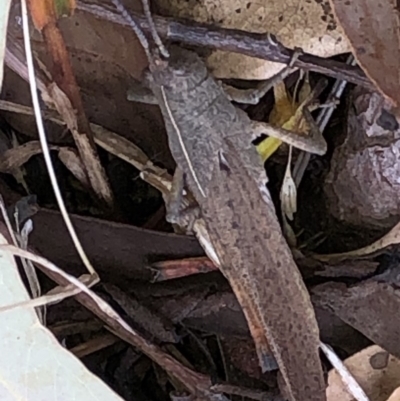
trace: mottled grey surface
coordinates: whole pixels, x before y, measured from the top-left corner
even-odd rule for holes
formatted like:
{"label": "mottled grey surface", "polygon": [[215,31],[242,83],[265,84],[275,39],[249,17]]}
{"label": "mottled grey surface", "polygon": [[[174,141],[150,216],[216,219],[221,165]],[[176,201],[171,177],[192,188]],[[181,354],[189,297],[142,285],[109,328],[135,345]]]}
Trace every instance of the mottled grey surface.
{"label": "mottled grey surface", "polygon": [[[292,400],[320,401],[325,399],[325,386],[318,352],[319,342],[319,332],[309,295],[289,248],[283,236],[272,204],[266,205],[255,184],[245,169],[236,152],[228,146],[224,148],[227,165],[220,163],[216,167],[208,198],[202,205],[202,210],[211,239],[215,245],[217,253],[224,267],[223,272],[229,281],[242,307],[255,340],[259,339],[259,344],[269,344],[287,386],[287,393]],[[235,196],[228,196],[233,187],[235,191]],[[255,330],[261,327],[263,332]],[[257,323],[252,327],[251,322]]]}
{"label": "mottled grey surface", "polygon": [[[222,88],[208,72],[205,65],[196,53],[174,46],[170,50],[170,57],[167,65],[162,65],[159,70],[147,75],[147,82],[157,99],[163,114],[168,135],[170,149],[177,164],[186,174],[187,183],[198,202],[208,191],[208,187],[217,158],[216,150],[221,149],[224,138],[229,137],[239,151],[244,164],[253,177],[261,185],[267,181],[261,160],[255,148],[251,143],[250,121],[247,115],[234,107],[225,94]],[[161,84],[164,89],[165,99],[161,90]],[[172,114],[175,126],[171,121]]]}

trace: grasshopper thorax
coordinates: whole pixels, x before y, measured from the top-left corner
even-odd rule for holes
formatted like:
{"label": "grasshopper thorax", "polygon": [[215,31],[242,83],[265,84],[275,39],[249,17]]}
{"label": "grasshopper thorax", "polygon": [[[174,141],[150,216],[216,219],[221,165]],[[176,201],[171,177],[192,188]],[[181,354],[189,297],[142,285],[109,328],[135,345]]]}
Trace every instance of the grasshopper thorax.
{"label": "grasshopper thorax", "polygon": [[162,86],[167,90],[172,90],[178,92],[187,91],[197,87],[200,83],[206,79],[208,73],[204,63],[202,62],[200,58],[195,52],[184,49],[177,46],[169,46],[170,57],[166,59],[156,60],[150,65],[152,80],[151,85]]}

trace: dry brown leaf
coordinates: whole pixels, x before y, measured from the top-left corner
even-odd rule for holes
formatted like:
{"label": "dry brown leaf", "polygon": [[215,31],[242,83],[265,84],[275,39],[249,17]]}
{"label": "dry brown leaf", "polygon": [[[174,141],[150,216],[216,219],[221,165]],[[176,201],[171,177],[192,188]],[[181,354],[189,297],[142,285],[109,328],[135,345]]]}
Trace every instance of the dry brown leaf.
{"label": "dry brown leaf", "polygon": [[[51,67],[50,71],[53,81],[47,88],[52,97],[57,110],[65,120],[74,140],[82,161],[85,167],[87,176],[95,194],[109,207],[113,205],[114,200],[113,195],[108,178],[102,165],[99,159],[88,119],[86,115],[81,96],[81,92],[78,86],[66,45],[58,25],[54,20],[55,10],[55,3],[47,1],[42,10],[45,17],[40,21],[46,23],[42,30],[44,42],[51,61]],[[25,43],[28,43],[27,22],[24,26],[24,33]],[[30,48],[27,45],[28,57],[32,57]],[[29,76],[32,77],[35,73],[32,68]],[[29,6],[33,7],[33,2],[31,1]],[[42,0],[41,6],[45,3]],[[45,135],[41,133],[41,138]]]}
{"label": "dry brown leaf", "polygon": [[[340,27],[336,23],[333,17],[328,0],[315,1],[281,0],[261,0],[257,1],[245,0],[217,0],[203,1],[191,0],[187,1],[173,0],[156,0],[158,8],[162,14],[177,17],[193,19],[199,22],[212,24],[227,28],[233,28],[252,32],[263,33],[269,32],[277,36],[278,40],[289,48],[300,47],[305,51],[323,57],[328,57],[350,51],[349,45],[344,37]],[[219,51],[214,51],[208,59],[208,65],[213,71],[214,75],[220,78],[267,79],[282,69],[284,65],[253,58],[247,56]]]}
{"label": "dry brown leaf", "polygon": [[399,89],[400,79],[400,46],[398,33],[399,25],[399,12],[396,8],[396,1],[378,0],[330,0],[337,20],[341,25],[353,49],[354,54],[358,62],[366,74],[376,85],[382,93],[393,101],[395,105],[399,105],[400,95]]}
{"label": "dry brown leaf", "polygon": [[396,357],[400,359],[400,344],[398,340],[400,336],[400,318],[398,311],[400,308],[400,302],[399,291],[396,289],[400,281],[396,279],[397,273],[393,267],[386,272],[372,278],[367,279],[350,286],[342,283],[332,281],[317,285],[311,288],[312,299],[315,306],[327,310],[332,313],[344,322],[360,332],[373,343],[379,345]]}
{"label": "dry brown leaf", "polygon": [[[377,345],[373,345],[346,359],[344,363],[349,370],[368,396],[371,401],[385,401],[393,391],[395,389],[400,386],[400,360],[389,354]],[[331,370],[328,376],[327,401],[334,401],[338,400],[345,401],[353,401],[353,399],[344,388],[342,381],[338,374],[335,370]]]}
{"label": "dry brown leaf", "polygon": [[345,131],[349,133],[341,144],[335,147],[330,163],[330,167],[323,186],[329,214],[344,223],[357,227],[364,227],[390,230],[400,219],[400,183],[399,179],[400,169],[399,158],[400,152],[399,127],[400,119],[396,119],[393,115],[387,112],[389,104],[380,93],[357,87],[352,93],[351,105],[345,118],[346,123]]}

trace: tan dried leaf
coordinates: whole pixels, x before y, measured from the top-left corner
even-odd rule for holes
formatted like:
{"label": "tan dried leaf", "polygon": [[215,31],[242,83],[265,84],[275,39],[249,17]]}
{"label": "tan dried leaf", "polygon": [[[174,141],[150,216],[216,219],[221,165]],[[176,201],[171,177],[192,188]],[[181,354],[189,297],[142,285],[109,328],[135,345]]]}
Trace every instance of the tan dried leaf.
{"label": "tan dried leaf", "polygon": [[[300,47],[305,51],[323,57],[328,57],[350,51],[349,45],[344,37],[340,27],[335,22],[328,0],[315,1],[295,0],[261,0],[257,1],[247,0],[191,0],[187,1],[173,0],[156,0],[158,8],[162,14],[177,17],[192,19],[202,23],[208,23],[227,28],[233,28],[252,32],[263,33],[269,32],[277,36],[278,40],[289,48]],[[223,78],[258,79],[267,79],[281,70],[284,65],[237,54],[218,51],[214,51],[206,61],[216,77]]]}
{"label": "tan dried leaf", "polygon": [[396,8],[396,0],[330,0],[333,9],[337,20],[341,25],[356,58],[358,62],[368,77],[375,83],[377,87],[384,95],[392,100],[394,105],[400,106],[400,94],[399,90],[400,78],[400,39],[398,34],[399,26],[399,12]]}
{"label": "tan dried leaf", "polygon": [[[6,150],[2,155],[0,163],[0,172],[6,173],[10,173],[17,168],[21,167],[25,163],[33,156],[37,154],[42,153],[42,149],[39,141],[31,141],[17,147]],[[51,145],[49,149],[58,149],[58,147]]]}
{"label": "tan dried leaf", "polygon": [[400,401],[400,387],[396,389],[387,400],[388,401]]}
{"label": "tan dried leaf", "polygon": [[[400,360],[389,354],[379,346],[373,345],[348,358],[344,361],[345,365],[363,389],[371,401],[386,401],[395,389],[400,386]],[[345,389],[342,381],[338,374],[335,370],[331,370],[328,376],[327,401],[334,401],[338,400],[345,401],[354,401],[354,399]]]}

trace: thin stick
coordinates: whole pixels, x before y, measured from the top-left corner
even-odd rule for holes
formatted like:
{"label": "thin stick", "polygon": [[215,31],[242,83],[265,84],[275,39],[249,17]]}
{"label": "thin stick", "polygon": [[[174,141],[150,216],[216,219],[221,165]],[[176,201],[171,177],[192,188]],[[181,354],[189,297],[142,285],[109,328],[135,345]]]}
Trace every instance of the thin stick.
{"label": "thin stick", "polygon": [[[273,40],[268,41],[268,35],[259,33],[252,33],[239,30],[217,27],[210,24],[201,24],[193,21],[187,22],[175,21],[171,18],[155,16],[154,19],[157,30],[164,39],[173,42],[179,42],[191,46],[204,47],[238,53],[270,61],[287,64],[293,56],[294,51]],[[294,62],[295,67],[317,72],[332,77],[346,80],[352,83],[374,90],[376,89],[360,68],[347,65],[345,63],[305,53]],[[100,20],[106,20],[117,24],[128,25],[127,21],[119,14],[99,4],[90,4],[85,1],[77,0],[77,10],[90,13]],[[132,17],[145,32],[149,32],[149,26],[146,18],[133,12]]]}
{"label": "thin stick", "polygon": [[29,35],[29,27],[26,0],[21,0],[21,8],[23,33],[29,79],[32,101],[35,113],[35,117],[40,141],[42,148],[45,162],[56,199],[67,228],[80,257],[82,261],[92,276],[97,277],[97,273],[91,264],[81,244],[67,212],[63,198],[60,190],[51,159],[43,122],[37,91],[36,80]]}

